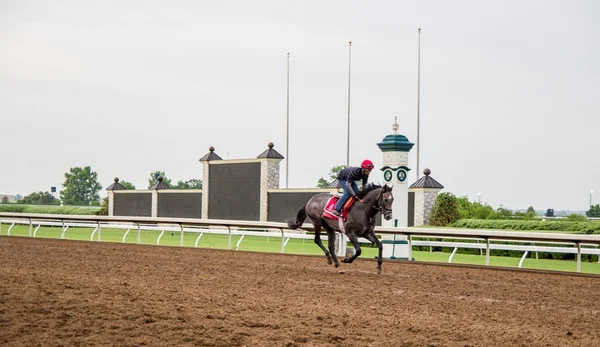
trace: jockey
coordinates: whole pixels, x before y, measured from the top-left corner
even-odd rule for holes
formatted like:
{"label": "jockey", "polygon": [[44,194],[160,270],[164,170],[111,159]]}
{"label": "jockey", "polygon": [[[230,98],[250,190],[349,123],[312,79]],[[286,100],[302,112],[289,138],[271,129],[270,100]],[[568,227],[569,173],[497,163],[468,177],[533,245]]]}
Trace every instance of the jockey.
{"label": "jockey", "polygon": [[349,167],[340,171],[337,177],[338,181],[344,192],[337,203],[332,213],[337,216],[340,216],[341,209],[351,195],[360,201],[356,196],[358,189],[357,185],[355,181],[362,180],[362,187],[366,185],[369,174],[373,170],[374,164],[369,159],[362,161],[362,162],[360,167]]}

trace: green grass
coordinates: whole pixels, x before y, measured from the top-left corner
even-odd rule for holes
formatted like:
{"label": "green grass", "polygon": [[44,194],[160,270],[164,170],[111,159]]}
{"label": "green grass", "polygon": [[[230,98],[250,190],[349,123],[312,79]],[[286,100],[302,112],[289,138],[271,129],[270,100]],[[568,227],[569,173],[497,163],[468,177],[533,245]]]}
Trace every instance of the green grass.
{"label": "green grass", "polygon": [[[272,252],[277,253],[281,251],[281,241],[279,237],[245,236],[240,245],[238,250],[249,251]],[[522,268],[576,272],[576,261],[554,260],[526,258]],[[323,254],[311,239],[290,239],[285,246],[285,253],[319,255]],[[198,243],[198,248],[205,248],[228,249],[228,235],[217,235],[204,233]],[[447,263],[451,253],[419,251],[413,251],[413,258],[418,261]],[[92,234],[93,228],[68,228],[65,234],[65,239],[89,241]],[[122,242],[126,230],[119,229],[101,228],[101,242]],[[466,264],[485,265],[485,255],[454,254],[453,263],[460,264]],[[502,257],[490,256],[490,266],[517,267],[521,258],[513,257]],[[61,238],[61,227],[40,227],[36,234],[37,238]],[[161,231],[140,230],[140,243],[156,245]],[[167,246],[180,246],[180,234],[176,231],[173,236],[170,231],[165,231],[160,240],[160,245]],[[600,263],[582,262],[582,272],[600,274]],[[28,225],[15,225],[10,232],[10,236],[28,236],[29,230]],[[193,247],[199,234],[187,232],[184,235],[184,247]],[[361,258],[375,258],[377,254],[377,248],[363,247]],[[137,243],[137,229],[133,228],[128,234],[125,240],[126,243]],[[3,223],[0,229],[0,235],[6,236],[10,225]],[[231,246],[235,248],[241,236],[232,235]],[[98,234],[96,233],[93,240],[97,240]],[[348,248],[353,247],[349,243]]]}

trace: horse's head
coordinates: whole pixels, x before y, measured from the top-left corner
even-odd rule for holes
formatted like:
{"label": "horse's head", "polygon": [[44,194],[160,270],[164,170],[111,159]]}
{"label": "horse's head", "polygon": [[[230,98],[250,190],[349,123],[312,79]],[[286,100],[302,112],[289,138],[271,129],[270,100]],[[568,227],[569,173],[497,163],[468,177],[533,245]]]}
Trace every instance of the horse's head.
{"label": "horse's head", "polygon": [[392,192],[392,188],[386,184],[381,188],[380,195],[378,201],[378,206],[385,220],[392,220],[392,206],[394,199]]}
{"label": "horse's head", "polygon": [[392,188],[386,184],[384,186],[380,186],[375,184],[370,184],[363,188],[363,189],[358,195],[359,198],[363,198],[364,201],[371,206],[376,210],[381,213],[385,220],[392,220],[392,206],[394,199],[392,193]]}

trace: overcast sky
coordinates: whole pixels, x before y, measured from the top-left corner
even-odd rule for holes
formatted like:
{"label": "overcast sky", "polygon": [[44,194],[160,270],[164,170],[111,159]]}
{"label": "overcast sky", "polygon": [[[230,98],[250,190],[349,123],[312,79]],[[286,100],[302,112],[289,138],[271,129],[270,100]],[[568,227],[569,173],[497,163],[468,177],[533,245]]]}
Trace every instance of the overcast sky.
{"label": "overcast sky", "polygon": [[[352,40],[352,55],[350,165],[369,157],[381,168],[383,156],[375,144],[391,133],[395,115],[399,118],[400,132],[416,143],[417,73],[417,29],[421,26],[421,171],[427,166],[446,191],[476,199],[479,191],[486,203],[516,208],[587,209],[590,189],[595,189],[594,202],[600,203],[600,2],[596,1],[279,1],[82,1],[48,1],[0,0],[0,193],[24,195],[57,186],[59,190],[70,167],[91,165],[104,188],[117,176],[145,189],[150,171],[163,170],[174,181],[203,177],[199,160],[212,144],[223,159],[255,158],[272,140],[277,151],[286,156],[286,54],[290,52],[290,106],[289,187],[310,188],[335,165],[346,163],[348,67],[348,40]],[[416,145],[410,153],[409,185],[416,180]],[[285,187],[285,160],[281,162],[281,187]],[[381,171],[375,171],[370,180],[383,182]]]}

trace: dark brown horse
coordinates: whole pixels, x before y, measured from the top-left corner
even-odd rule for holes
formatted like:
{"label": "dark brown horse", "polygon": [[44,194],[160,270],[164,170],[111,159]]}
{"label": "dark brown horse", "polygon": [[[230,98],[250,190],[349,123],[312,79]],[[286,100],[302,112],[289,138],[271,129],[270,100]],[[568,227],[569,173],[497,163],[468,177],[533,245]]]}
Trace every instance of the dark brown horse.
{"label": "dark brown horse", "polygon": [[[354,247],[355,253],[352,257],[342,259],[343,263],[351,263],[362,254],[358,238],[362,237],[377,245],[379,251],[377,271],[381,274],[382,260],[382,244],[376,236],[374,230],[376,213],[381,212],[385,220],[390,220],[392,216],[392,205],[393,201],[392,188],[386,185],[382,186],[368,183],[356,196],[364,202],[355,201],[348,212],[346,220],[343,225],[346,234]],[[319,193],[309,199],[305,206],[301,208],[297,215],[296,221],[288,221],[288,226],[293,229],[300,227],[308,216],[315,229],[314,241],[324,252],[329,264],[335,263],[336,269],[339,265],[334,248],[336,231],[340,232],[339,221],[322,217],[323,211],[333,194],[327,193]],[[329,251],[323,246],[320,235],[321,227],[327,230]]]}

